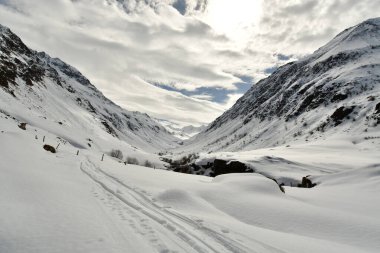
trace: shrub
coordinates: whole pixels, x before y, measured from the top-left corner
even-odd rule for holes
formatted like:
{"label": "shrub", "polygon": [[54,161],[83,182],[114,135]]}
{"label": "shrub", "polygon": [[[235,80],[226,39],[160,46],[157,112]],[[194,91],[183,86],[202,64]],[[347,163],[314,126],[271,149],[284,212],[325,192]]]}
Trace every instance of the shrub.
{"label": "shrub", "polygon": [[122,158],[123,160],[123,154],[121,150],[114,149],[110,152],[110,156],[121,160]]}
{"label": "shrub", "polygon": [[146,160],[144,164],[145,167],[148,167],[153,168],[154,166],[155,165],[148,160]]}
{"label": "shrub", "polygon": [[130,164],[139,165],[139,163],[137,159],[132,157],[127,157],[126,163]]}

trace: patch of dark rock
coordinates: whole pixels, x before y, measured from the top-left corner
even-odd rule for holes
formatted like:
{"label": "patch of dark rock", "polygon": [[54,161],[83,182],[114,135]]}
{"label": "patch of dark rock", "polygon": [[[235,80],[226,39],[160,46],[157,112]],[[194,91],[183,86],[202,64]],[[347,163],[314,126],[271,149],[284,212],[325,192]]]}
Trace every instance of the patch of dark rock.
{"label": "patch of dark rock", "polygon": [[27,123],[21,123],[17,126],[21,129],[24,130],[26,130],[26,127]]}
{"label": "patch of dark rock", "polygon": [[219,159],[215,159],[214,162],[213,169],[215,176],[222,175],[222,174],[239,173],[244,173],[255,172],[245,164],[238,161],[227,161]]}
{"label": "patch of dark rock", "polygon": [[0,87],[2,87],[7,89],[10,87],[10,83],[11,84],[15,85],[16,84],[15,80],[17,76],[17,66],[13,63],[9,61],[0,61]]}
{"label": "patch of dark rock", "polygon": [[90,102],[91,101],[86,100],[89,111],[93,113],[96,113],[96,109],[94,107]]}
{"label": "patch of dark rock", "polygon": [[114,136],[114,137],[118,137],[118,136],[115,130],[105,121],[101,121],[101,122],[105,128],[107,133],[108,133]]}
{"label": "patch of dark rock", "polygon": [[277,180],[273,178],[271,178],[279,187],[280,190],[284,193],[285,193],[285,190],[283,186],[286,184],[283,183],[279,184]]}
{"label": "patch of dark rock", "polygon": [[22,74],[22,78],[26,83],[29,86],[33,86],[33,82],[41,82],[45,73],[45,71],[43,68],[36,65],[32,65]]}
{"label": "patch of dark rock", "polygon": [[375,97],[373,96],[369,96],[367,97],[368,101],[375,101]]}
{"label": "patch of dark rock", "polygon": [[378,103],[375,107],[375,114],[380,114],[380,103]]}
{"label": "patch of dark rock", "polygon": [[46,144],[42,147],[47,151],[48,151],[52,153],[56,153],[56,150],[53,146]]}
{"label": "patch of dark rock", "polygon": [[347,94],[335,94],[331,100],[331,102],[341,101],[346,99],[348,96]]}
{"label": "patch of dark rock", "polygon": [[66,89],[71,93],[75,93],[76,92],[72,86],[68,86]]}
{"label": "patch of dark rock", "polygon": [[299,188],[312,188],[316,186],[316,183],[313,183],[308,177],[310,176],[305,176],[307,177],[303,177],[301,183],[299,184],[298,185]]}
{"label": "patch of dark rock", "polygon": [[336,126],[342,123],[345,118],[347,117],[354,111],[355,107],[355,106],[346,107],[342,106],[343,107],[338,108],[331,116],[330,118],[334,121],[335,125]]}
{"label": "patch of dark rock", "polygon": [[192,172],[191,167],[190,165],[179,165],[175,167],[173,171],[176,172],[187,174],[192,174],[193,170]]}

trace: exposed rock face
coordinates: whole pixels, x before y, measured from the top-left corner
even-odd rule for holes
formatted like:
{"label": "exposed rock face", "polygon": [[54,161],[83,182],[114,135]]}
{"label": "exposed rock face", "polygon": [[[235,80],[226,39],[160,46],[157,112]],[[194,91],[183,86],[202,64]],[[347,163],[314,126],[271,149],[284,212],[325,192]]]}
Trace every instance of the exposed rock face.
{"label": "exposed rock face", "polygon": [[214,162],[213,166],[213,170],[214,176],[223,175],[221,174],[240,173],[245,173],[252,172],[254,171],[245,165],[245,164],[238,161],[224,161],[226,160],[215,159]]}
{"label": "exposed rock face", "polygon": [[303,177],[301,182],[302,183],[298,185],[298,187],[303,188],[312,188],[316,186],[315,182],[314,184],[307,176],[305,177]]}
{"label": "exposed rock face", "polygon": [[341,107],[336,110],[331,116],[332,120],[335,122],[335,126],[336,126],[342,123],[345,118],[346,118],[354,111],[355,107],[356,106],[352,106],[348,107]]}

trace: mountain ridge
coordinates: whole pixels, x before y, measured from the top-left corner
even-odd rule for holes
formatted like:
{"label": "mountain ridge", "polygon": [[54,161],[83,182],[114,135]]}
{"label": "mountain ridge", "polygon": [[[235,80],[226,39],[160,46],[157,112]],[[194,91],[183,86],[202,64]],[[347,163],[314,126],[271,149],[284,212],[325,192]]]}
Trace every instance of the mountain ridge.
{"label": "mountain ridge", "polygon": [[[145,114],[137,112],[131,112],[122,108],[107,98],[85,77],[75,68],[57,58],[53,58],[43,52],[38,52],[30,49],[23,43],[21,39],[8,28],[0,25],[0,88],[13,98],[1,96],[3,101],[8,101],[9,105],[3,104],[0,108],[10,114],[17,114],[21,118],[26,118],[20,108],[27,108],[40,117],[44,117],[61,123],[65,121],[73,123],[70,127],[74,126],[74,121],[82,121],[81,115],[75,115],[77,111],[81,112],[86,119],[90,118],[91,125],[95,124],[104,131],[113,136],[142,149],[156,151],[176,146],[177,138],[173,137],[164,127]],[[65,112],[63,108],[70,108],[70,112]],[[69,119],[72,115],[75,119]]]}
{"label": "mountain ridge", "polygon": [[[345,131],[342,129],[336,130],[348,122],[347,116],[356,120],[350,123],[352,132],[373,130],[372,125],[377,126],[380,118],[376,110],[379,97],[380,67],[380,18],[365,21],[340,33],[331,41],[310,55],[298,61],[289,63],[279,68],[268,77],[259,81],[229,109],[208,126],[205,130],[187,142],[180,150],[186,152],[195,152],[234,151],[268,147],[280,145],[286,145],[302,138],[304,140],[324,138]],[[352,115],[358,115],[361,117],[352,117]]]}

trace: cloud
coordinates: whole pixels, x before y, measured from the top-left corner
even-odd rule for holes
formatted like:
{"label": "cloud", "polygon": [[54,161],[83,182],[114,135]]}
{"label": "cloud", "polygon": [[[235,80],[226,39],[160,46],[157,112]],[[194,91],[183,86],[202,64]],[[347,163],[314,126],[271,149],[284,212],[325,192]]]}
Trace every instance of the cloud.
{"label": "cloud", "polygon": [[287,55],[296,55],[300,56],[311,53],[326,43],[343,30],[351,26],[353,26],[367,19],[378,16],[380,12],[380,4],[376,3],[378,1],[366,0],[359,1],[353,0],[307,0],[303,1],[293,0],[288,1],[276,0],[267,0],[263,2],[263,15],[260,22],[260,28],[252,35],[250,48],[255,48],[259,47],[268,52],[275,52]]}
{"label": "cloud", "polygon": [[354,1],[350,0],[288,0],[237,0],[232,2],[227,0],[38,0],[0,0],[0,23],[9,27],[23,39],[31,48],[46,52],[54,57],[58,57],[77,68],[84,74],[107,96],[127,109],[145,112],[158,118],[168,119],[183,124],[201,124],[209,122],[218,116],[225,110],[255,82],[269,74],[280,65],[312,52],[321,46],[342,30],[380,13],[380,5],[371,0]]}
{"label": "cloud", "polygon": [[[147,8],[151,8],[158,13],[160,7],[167,5],[171,6],[178,11],[181,15],[193,15],[197,13],[201,13],[205,11],[208,5],[208,0],[105,0],[110,5],[116,5],[120,7],[127,13],[140,12]],[[83,0],[71,0],[74,2],[78,2]]]}

